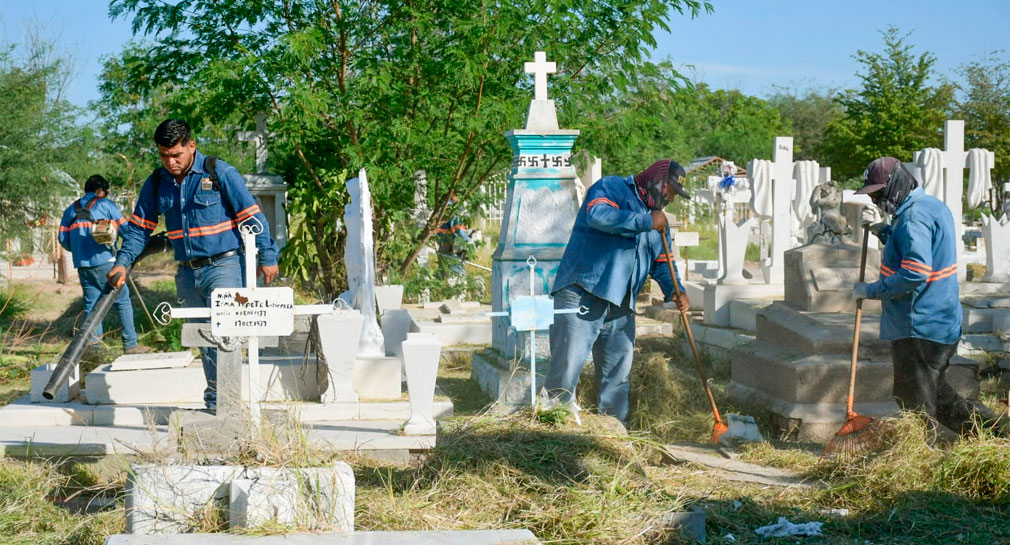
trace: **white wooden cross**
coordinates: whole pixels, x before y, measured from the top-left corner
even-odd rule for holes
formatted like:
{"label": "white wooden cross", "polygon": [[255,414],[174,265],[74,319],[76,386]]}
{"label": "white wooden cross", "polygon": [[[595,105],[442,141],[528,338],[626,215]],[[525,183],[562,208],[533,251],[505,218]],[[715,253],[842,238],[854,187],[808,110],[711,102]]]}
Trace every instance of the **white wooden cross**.
{"label": "white wooden cross", "polygon": [[534,74],[534,100],[547,100],[547,73],[556,73],[556,62],[546,62],[546,55],[544,51],[536,51],[534,55],[534,62],[524,62],[524,72]]}
{"label": "white wooden cross", "polygon": [[267,154],[267,138],[273,135],[267,133],[265,113],[261,112],[256,115],[256,131],[239,131],[237,134],[239,141],[251,142],[255,142],[256,174],[262,174],[266,173]]}
{"label": "white wooden cross", "polygon": [[[329,304],[305,305],[293,305],[293,289],[288,287],[257,287],[256,252],[255,238],[264,228],[253,216],[238,226],[243,238],[245,266],[245,288],[220,288],[212,291],[210,307],[173,308],[167,303],[161,303],[155,313],[163,325],[167,325],[166,315],[173,319],[210,318],[211,334],[221,346],[237,346],[240,338],[247,338],[249,368],[248,379],[249,407],[254,430],[258,430],[261,419],[260,408],[259,336],[288,336],[294,331],[294,315],[315,315],[336,312],[337,306]],[[232,391],[219,385],[219,392]]]}
{"label": "white wooden cross", "polygon": [[535,268],[537,261],[532,255],[527,259],[530,273],[530,296],[518,296],[511,302],[510,310],[486,313],[490,317],[498,317],[509,316],[512,327],[518,331],[528,331],[530,340],[530,384],[531,406],[535,406],[537,401],[536,390],[536,330],[548,330],[553,323],[555,314],[585,313],[589,311],[584,307],[570,309],[554,310],[553,299],[548,295],[535,296]]}
{"label": "white wooden cross", "polygon": [[[941,152],[941,164],[943,172],[943,183],[939,196],[951,211],[954,221],[956,233],[955,240],[957,246],[958,264],[958,276],[960,282],[966,278],[966,262],[960,258],[964,252],[964,245],[963,236],[964,232],[962,199],[964,191],[964,170],[967,157],[967,153],[964,148],[964,128],[965,124],[963,120],[946,120],[944,126],[944,148]],[[914,161],[918,159],[920,152],[915,153]]]}

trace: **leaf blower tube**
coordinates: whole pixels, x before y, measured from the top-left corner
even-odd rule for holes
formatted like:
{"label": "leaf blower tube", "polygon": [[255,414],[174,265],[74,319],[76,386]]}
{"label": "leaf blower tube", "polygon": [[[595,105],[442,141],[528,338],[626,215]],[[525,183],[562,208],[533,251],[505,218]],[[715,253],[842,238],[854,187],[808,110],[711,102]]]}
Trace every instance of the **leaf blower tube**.
{"label": "leaf blower tube", "polygon": [[[66,381],[75,366],[79,363],[91,337],[108,312],[112,307],[125,283],[118,288],[113,288],[107,283],[101,295],[68,346],[63,352],[59,361],[42,393],[43,398],[47,400],[53,400],[62,384]],[[128,276],[136,264],[146,257],[155,254],[166,252],[171,249],[171,245],[164,232],[151,237],[144,249],[131,266],[127,268],[126,272]]]}

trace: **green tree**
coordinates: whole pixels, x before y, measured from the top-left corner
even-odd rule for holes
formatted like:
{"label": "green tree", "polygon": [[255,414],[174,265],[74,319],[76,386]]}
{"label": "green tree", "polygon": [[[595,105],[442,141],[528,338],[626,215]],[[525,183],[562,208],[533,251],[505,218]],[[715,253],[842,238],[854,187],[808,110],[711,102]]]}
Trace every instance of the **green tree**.
{"label": "green tree", "polygon": [[953,106],[954,88],[950,83],[929,84],[934,75],[935,56],[928,52],[915,55],[912,45],[906,43],[907,35],[901,35],[896,27],[890,27],[882,33],[885,49],[880,53],[858,50],[856,58],[864,69],[858,76],[862,83],[862,89],[845,91],[836,98],[844,113],[843,117],[828,124],[823,150],[838,179],[857,177],[869,162],[878,156],[891,156],[905,160],[911,160],[913,153],[921,148],[939,146],[941,137],[939,131]]}
{"label": "green tree", "polygon": [[1010,63],[997,52],[993,52],[986,60],[962,64],[957,71],[964,77],[964,96],[959,108],[959,117],[966,121],[966,146],[985,148],[995,153],[995,166],[992,172],[992,179],[995,198],[993,211],[1001,210],[1003,198],[1002,183],[1010,180]]}
{"label": "green tree", "polygon": [[820,160],[823,156],[823,141],[827,126],[842,117],[842,108],[834,98],[838,91],[834,89],[823,91],[808,89],[799,94],[795,89],[776,87],[774,92],[768,99],[768,103],[778,111],[784,123],[794,138],[794,160]]}
{"label": "green tree", "polygon": [[0,242],[27,234],[29,225],[47,216],[61,214],[60,198],[77,192],[80,188],[71,174],[72,166],[79,166],[83,148],[81,144],[82,134],[76,126],[73,108],[62,97],[61,93],[67,81],[67,62],[55,55],[51,45],[31,36],[19,51],[13,47],[0,51],[0,132]]}
{"label": "green tree", "polygon": [[[235,2],[112,0],[110,16],[132,17],[134,33],[143,31],[154,42],[126,51],[119,57],[124,80],[143,90],[162,89],[169,85],[188,100],[185,114],[217,125],[254,117],[256,111],[268,111],[270,130],[277,134],[274,169],[290,182],[299,198],[318,199],[323,209],[342,208],[347,198],[340,181],[366,166],[376,206],[375,220],[380,269],[393,264],[404,272],[440,224],[451,213],[449,197],[454,191],[463,203],[478,198],[477,187],[510,164],[510,151],[502,133],[521,124],[532,84],[520,69],[536,50],[546,50],[560,70],[552,79],[552,95],[562,111],[581,86],[580,75],[607,74],[614,90],[633,84],[646,61],[654,28],[664,28],[671,9],[694,15],[710,7],[703,0],[640,0],[634,1],[542,0],[417,0],[393,2],[299,0]],[[426,170],[433,213],[409,244],[398,244],[397,215],[412,206],[413,173]],[[338,258],[342,233],[331,246],[331,238],[291,239],[290,244],[311,244],[319,261],[319,277],[328,295],[340,289]],[[306,218],[306,233],[331,232],[336,227],[324,215]]]}

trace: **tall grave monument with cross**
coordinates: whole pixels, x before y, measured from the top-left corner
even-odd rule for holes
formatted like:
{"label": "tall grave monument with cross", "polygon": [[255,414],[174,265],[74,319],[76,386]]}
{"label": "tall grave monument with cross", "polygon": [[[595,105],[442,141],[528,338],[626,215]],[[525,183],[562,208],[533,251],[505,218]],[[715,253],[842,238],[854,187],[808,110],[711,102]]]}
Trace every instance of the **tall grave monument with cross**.
{"label": "tall grave monument with cross", "polygon": [[256,173],[244,175],[247,186],[254,197],[258,200],[270,226],[272,235],[280,248],[286,246],[287,234],[287,225],[285,208],[287,185],[281,176],[268,173],[267,167],[268,151],[267,140],[272,134],[267,132],[266,116],[262,112],[256,115],[256,131],[238,131],[237,136],[239,141],[255,143]]}
{"label": "tall grave monument with cross", "polygon": [[[532,293],[549,294],[573,226],[579,205],[576,187],[577,174],[571,158],[571,150],[579,131],[559,129],[554,101],[547,97],[547,74],[556,72],[556,63],[547,61],[545,52],[539,51],[534,53],[534,61],[525,63],[525,72],[534,74],[534,98],[530,103],[525,128],[507,131],[505,136],[514,152],[502,225],[492,265],[492,311],[509,312],[516,298]],[[529,343],[523,341],[518,331],[510,327],[508,320],[498,319],[492,322],[492,348],[474,358],[474,375],[485,391],[508,404],[529,403]],[[537,347],[537,360],[546,361],[549,357],[548,331],[539,331],[533,345]],[[539,265],[534,275],[530,275],[527,260],[532,256]]]}

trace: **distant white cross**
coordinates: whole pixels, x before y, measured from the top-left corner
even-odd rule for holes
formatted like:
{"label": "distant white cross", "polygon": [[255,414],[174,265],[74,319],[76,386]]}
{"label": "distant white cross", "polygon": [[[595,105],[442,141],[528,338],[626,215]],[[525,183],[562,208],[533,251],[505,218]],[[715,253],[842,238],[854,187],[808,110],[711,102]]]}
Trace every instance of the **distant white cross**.
{"label": "distant white cross", "polygon": [[250,142],[254,142],[256,147],[255,151],[256,155],[256,174],[262,174],[266,173],[267,152],[267,138],[272,135],[267,133],[266,122],[266,118],[265,113],[261,112],[256,115],[256,131],[239,131],[237,135],[240,141]]}
{"label": "distant white cross", "polygon": [[547,73],[556,73],[556,62],[547,62],[545,52],[541,51],[536,51],[534,57],[534,62],[525,62],[524,67],[524,72],[534,74],[535,88],[535,92],[534,96],[535,100],[547,100]]}

